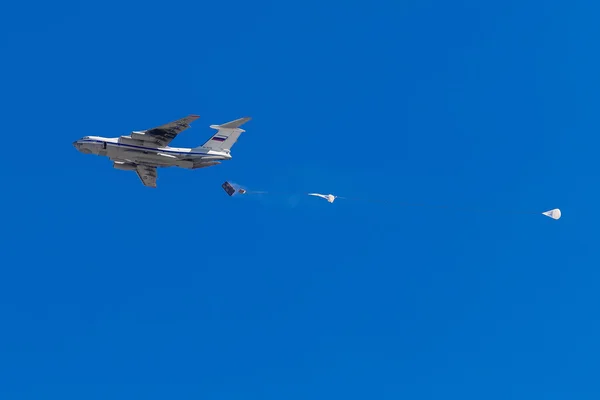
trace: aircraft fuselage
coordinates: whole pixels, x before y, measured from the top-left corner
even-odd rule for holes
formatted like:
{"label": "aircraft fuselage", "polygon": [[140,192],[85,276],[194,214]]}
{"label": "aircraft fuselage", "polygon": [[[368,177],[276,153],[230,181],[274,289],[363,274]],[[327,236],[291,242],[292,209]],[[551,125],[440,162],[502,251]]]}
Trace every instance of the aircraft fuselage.
{"label": "aircraft fuselage", "polygon": [[178,167],[190,169],[200,168],[218,164],[223,160],[228,160],[232,158],[228,151],[219,151],[201,147],[194,148],[156,147],[146,143],[129,138],[109,138],[93,136],[87,136],[72,143],[74,147],[82,153],[108,157],[114,162],[113,166],[118,169],[133,169],[135,164],[159,167]]}

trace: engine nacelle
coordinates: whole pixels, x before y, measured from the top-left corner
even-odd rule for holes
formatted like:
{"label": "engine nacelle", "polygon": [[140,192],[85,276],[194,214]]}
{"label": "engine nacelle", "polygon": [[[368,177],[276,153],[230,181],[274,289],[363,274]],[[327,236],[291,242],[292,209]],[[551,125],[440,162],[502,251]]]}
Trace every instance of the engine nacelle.
{"label": "engine nacelle", "polygon": [[131,136],[132,139],[139,140],[145,140],[149,137],[145,135],[145,131],[133,131],[130,136]]}
{"label": "engine nacelle", "polygon": [[113,168],[120,170],[132,171],[136,170],[136,165],[134,164],[118,161],[114,161],[113,164]]}
{"label": "engine nacelle", "polygon": [[144,143],[140,140],[137,140],[132,138],[129,136],[120,136],[118,140],[119,143],[133,145],[141,145]]}
{"label": "engine nacelle", "polygon": [[[214,161],[210,162],[206,162],[196,163],[190,168],[192,169],[196,169],[208,167],[213,166],[219,164],[221,164],[221,162],[217,161]],[[188,167],[183,167],[186,168]]]}

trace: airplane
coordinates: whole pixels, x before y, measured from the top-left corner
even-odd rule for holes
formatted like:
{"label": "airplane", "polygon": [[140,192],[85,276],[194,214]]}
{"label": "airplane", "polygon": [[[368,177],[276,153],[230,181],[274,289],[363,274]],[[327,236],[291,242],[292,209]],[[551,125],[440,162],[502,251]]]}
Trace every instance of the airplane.
{"label": "airplane", "polygon": [[218,131],[202,145],[194,148],[185,148],[169,147],[170,142],[180,133],[190,127],[190,123],[200,117],[193,114],[154,128],[140,131],[134,131],[129,135],[111,138],[96,136],[86,136],[74,142],[73,146],[82,153],[108,157],[113,163],[113,167],[120,170],[135,171],[145,187],[157,188],[157,167],[177,167],[189,169],[203,168],[219,164],[224,160],[232,159],[230,152],[232,147],[244,131],[239,127],[251,119],[250,117],[241,118],[219,125],[209,125]]}

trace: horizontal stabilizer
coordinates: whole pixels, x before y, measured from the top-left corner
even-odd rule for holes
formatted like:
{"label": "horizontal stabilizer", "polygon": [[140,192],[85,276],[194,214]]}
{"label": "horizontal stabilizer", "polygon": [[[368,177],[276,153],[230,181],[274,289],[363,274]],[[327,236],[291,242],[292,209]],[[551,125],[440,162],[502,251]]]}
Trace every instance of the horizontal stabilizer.
{"label": "horizontal stabilizer", "polygon": [[252,118],[249,117],[243,117],[227,123],[220,125],[212,125],[213,128],[217,129],[221,128],[226,129],[234,129],[238,128],[247,122]]}

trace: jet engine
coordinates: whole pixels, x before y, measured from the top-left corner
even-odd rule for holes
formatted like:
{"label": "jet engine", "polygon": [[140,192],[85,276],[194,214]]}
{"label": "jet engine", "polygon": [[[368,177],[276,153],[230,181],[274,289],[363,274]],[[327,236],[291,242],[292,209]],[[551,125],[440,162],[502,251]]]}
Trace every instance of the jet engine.
{"label": "jet engine", "polygon": [[149,136],[145,135],[145,131],[133,131],[130,136],[132,139],[137,140],[142,140],[142,141],[148,138],[148,137]]}
{"label": "jet engine", "polygon": [[124,162],[118,161],[114,161],[113,164],[113,168],[121,170],[133,171],[136,170],[136,165],[131,163]]}
{"label": "jet engine", "polygon": [[[206,162],[194,163],[191,169],[195,169],[208,167],[219,164],[221,163],[217,161],[212,161],[210,162]],[[189,168],[187,166],[183,168]]]}

